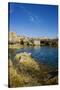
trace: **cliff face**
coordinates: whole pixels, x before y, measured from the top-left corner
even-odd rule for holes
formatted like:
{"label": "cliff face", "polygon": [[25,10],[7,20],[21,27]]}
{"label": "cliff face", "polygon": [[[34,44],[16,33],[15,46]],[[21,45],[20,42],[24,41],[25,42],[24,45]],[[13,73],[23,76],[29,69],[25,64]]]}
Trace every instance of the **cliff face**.
{"label": "cliff face", "polygon": [[40,45],[40,40],[34,40],[34,45]]}
{"label": "cliff face", "polygon": [[17,39],[17,37],[16,32],[9,32],[8,36],[9,35],[8,41],[10,42],[8,43],[16,43]]}
{"label": "cliff face", "polygon": [[8,40],[9,44],[14,44],[27,45],[32,45],[30,46],[39,45],[45,45],[54,46],[58,46],[58,39],[52,39],[44,38],[40,39],[42,38],[38,38],[34,39],[36,38],[31,38],[23,36],[17,36],[15,32],[9,32],[9,40],[8,38],[9,42]]}

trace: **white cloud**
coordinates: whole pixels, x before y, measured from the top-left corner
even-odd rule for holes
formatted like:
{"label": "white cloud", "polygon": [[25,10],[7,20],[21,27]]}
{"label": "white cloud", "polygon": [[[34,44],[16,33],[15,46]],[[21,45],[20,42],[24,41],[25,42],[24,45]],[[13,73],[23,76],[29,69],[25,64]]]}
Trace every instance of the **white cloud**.
{"label": "white cloud", "polygon": [[34,17],[30,15],[30,21],[34,22],[32,21],[34,21]]}
{"label": "white cloud", "polygon": [[38,20],[38,16],[36,15],[32,15],[32,14],[28,9],[21,5],[20,8],[21,8],[28,14],[29,18],[30,21],[33,22],[37,20]]}
{"label": "white cloud", "polygon": [[24,7],[22,6],[19,7],[21,8],[28,14],[29,18],[29,20],[33,22],[34,21],[34,17],[30,14],[32,13]]}

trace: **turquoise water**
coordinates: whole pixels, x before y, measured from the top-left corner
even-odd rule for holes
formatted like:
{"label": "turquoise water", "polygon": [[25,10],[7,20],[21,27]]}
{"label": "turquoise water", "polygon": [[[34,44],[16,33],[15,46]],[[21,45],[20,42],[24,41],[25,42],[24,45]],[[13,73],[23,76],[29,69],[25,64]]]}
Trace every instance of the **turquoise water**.
{"label": "turquoise water", "polygon": [[58,48],[56,47],[52,47],[45,46],[41,47],[30,47],[22,48],[18,50],[16,50],[16,53],[25,52],[31,53],[32,57],[36,60],[37,60],[43,64],[51,66],[57,68],[58,66]]}

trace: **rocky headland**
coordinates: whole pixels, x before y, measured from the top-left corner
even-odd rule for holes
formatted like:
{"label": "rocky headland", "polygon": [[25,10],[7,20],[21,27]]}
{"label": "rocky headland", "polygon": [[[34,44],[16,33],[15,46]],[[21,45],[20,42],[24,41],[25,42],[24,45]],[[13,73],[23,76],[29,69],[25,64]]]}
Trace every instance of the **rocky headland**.
{"label": "rocky headland", "polygon": [[9,87],[20,87],[25,86],[23,87],[28,86],[33,86],[48,85],[53,85],[58,84],[58,70],[56,69],[52,69],[40,63],[39,63],[35,60],[34,59],[33,57],[32,59],[31,53],[29,53],[23,52],[25,53],[20,53],[15,55],[14,60],[11,60],[10,57],[8,61],[9,63],[8,70],[9,68],[9,75],[8,73],[9,77],[8,80],[9,78]]}

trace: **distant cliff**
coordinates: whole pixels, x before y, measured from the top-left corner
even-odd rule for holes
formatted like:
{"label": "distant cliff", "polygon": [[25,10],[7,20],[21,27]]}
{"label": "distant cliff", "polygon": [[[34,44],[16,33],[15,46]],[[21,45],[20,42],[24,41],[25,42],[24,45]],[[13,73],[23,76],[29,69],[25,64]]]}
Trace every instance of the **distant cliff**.
{"label": "distant cliff", "polygon": [[27,45],[31,45],[32,46],[37,45],[41,46],[39,45],[45,45],[54,46],[58,46],[58,39],[57,38],[55,39],[50,39],[46,37],[40,38],[32,38],[24,36],[18,36],[17,37],[16,32],[9,32],[9,39],[8,40],[9,44],[14,44]]}

